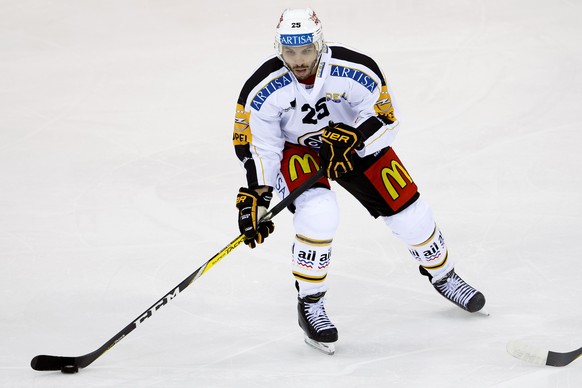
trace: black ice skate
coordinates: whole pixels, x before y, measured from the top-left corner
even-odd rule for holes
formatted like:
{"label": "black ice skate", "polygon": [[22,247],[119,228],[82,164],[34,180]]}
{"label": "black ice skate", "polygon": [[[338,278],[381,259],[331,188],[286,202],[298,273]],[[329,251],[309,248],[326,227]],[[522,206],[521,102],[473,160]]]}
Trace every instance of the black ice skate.
{"label": "black ice skate", "polygon": [[335,350],[333,343],[337,341],[338,337],[337,329],[329,319],[326,313],[324,305],[324,298],[325,292],[321,292],[316,294],[306,296],[303,298],[298,298],[298,323],[305,333],[305,342],[309,345],[325,353],[330,355],[334,354]]}
{"label": "black ice skate", "polygon": [[435,289],[443,296],[450,301],[468,312],[481,312],[486,315],[490,315],[483,308],[485,304],[485,298],[483,294],[468,284],[455,273],[454,269],[450,271],[447,275],[436,283],[432,283],[432,275],[424,268],[420,265],[419,269],[421,274],[428,277]]}

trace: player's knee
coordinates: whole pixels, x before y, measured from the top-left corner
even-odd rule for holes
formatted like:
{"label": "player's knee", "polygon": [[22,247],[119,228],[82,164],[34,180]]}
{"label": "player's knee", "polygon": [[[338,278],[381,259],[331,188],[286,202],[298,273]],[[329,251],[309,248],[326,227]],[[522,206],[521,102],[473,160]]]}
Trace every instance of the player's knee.
{"label": "player's knee", "polygon": [[445,241],[440,231],[435,222],[430,206],[420,198],[405,210],[391,217],[384,217],[385,223],[391,228],[394,235],[395,235],[408,245],[409,251],[414,259],[429,272],[435,281],[439,279],[447,273],[453,268],[454,263],[449,256]]}
{"label": "player's knee", "polygon": [[404,210],[397,214],[389,217],[383,217],[384,221],[392,231],[394,235],[407,244],[412,245],[421,243],[431,236],[435,228],[435,221],[430,206],[419,197],[414,203]]}
{"label": "player's knee", "polygon": [[335,193],[328,189],[324,188],[315,188],[307,191],[301,195],[295,200],[294,204],[296,208],[294,216],[294,224],[296,233],[316,239],[330,239],[334,236],[339,224],[339,210],[336,198]]}

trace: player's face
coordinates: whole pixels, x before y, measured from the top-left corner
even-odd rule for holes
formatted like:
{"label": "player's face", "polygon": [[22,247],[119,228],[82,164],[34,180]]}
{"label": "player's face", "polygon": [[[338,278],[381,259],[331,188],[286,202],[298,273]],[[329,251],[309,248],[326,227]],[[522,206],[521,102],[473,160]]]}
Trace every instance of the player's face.
{"label": "player's face", "polygon": [[289,46],[282,46],[282,55],[283,59],[287,65],[292,71],[298,80],[304,80],[315,73],[318,56],[317,50],[313,44],[295,47]]}

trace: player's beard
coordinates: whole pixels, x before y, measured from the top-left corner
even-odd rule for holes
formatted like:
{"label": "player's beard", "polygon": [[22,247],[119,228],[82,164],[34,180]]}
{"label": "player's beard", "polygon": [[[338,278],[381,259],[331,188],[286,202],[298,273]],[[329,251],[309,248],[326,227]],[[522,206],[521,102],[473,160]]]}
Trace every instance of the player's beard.
{"label": "player's beard", "polygon": [[[292,70],[296,78],[301,81],[305,80],[311,76],[315,67],[318,62],[318,58],[309,66],[296,66],[292,68]],[[296,72],[300,71],[300,73],[299,74]]]}

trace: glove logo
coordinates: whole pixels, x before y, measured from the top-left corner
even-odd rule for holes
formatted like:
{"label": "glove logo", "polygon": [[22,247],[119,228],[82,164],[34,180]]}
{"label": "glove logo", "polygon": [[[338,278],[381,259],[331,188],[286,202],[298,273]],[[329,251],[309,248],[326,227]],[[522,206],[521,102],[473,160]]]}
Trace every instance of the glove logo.
{"label": "glove logo", "polygon": [[349,143],[352,138],[352,137],[333,132],[328,131],[324,131],[322,135],[321,136],[333,142],[340,142]]}

